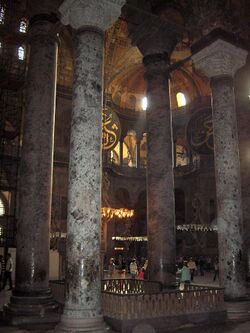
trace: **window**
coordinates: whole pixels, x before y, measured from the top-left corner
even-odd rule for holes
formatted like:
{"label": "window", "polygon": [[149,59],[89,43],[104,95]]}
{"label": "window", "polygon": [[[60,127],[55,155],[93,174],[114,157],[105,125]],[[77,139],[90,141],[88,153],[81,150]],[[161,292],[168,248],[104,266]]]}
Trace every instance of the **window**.
{"label": "window", "polygon": [[0,24],[4,24],[5,18],[5,9],[1,4],[0,6]]}
{"label": "window", "polygon": [[24,17],[23,19],[21,19],[19,27],[19,32],[24,33],[28,32],[27,31],[27,21]]}
{"label": "window", "polygon": [[180,107],[185,106],[186,104],[186,99],[185,95],[181,92],[178,92],[176,95],[177,102],[177,106]]}
{"label": "window", "polygon": [[6,215],[5,214],[5,208],[3,200],[0,198],[0,216]]}
{"label": "window", "polygon": [[147,97],[143,97],[142,99],[141,106],[143,111],[146,111],[147,109],[148,104]]}
{"label": "window", "polygon": [[187,151],[184,146],[180,145],[177,144],[176,147],[176,167],[180,166],[184,166],[189,164],[189,160],[187,155]]}
{"label": "window", "polygon": [[20,60],[24,60],[25,56],[25,50],[23,46],[20,46],[18,49],[18,59]]}

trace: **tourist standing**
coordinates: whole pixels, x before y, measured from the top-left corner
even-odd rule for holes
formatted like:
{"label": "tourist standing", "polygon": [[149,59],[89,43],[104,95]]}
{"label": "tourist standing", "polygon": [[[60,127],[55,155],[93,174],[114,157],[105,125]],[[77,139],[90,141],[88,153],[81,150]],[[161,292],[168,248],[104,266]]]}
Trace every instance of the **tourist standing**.
{"label": "tourist standing", "polygon": [[4,260],[2,255],[0,255],[0,289],[1,291],[3,281],[4,273]]}
{"label": "tourist standing", "polygon": [[109,276],[110,278],[114,278],[115,272],[116,267],[115,266],[114,258],[110,258],[108,272],[109,270]]}
{"label": "tourist standing", "polygon": [[213,281],[216,281],[216,279],[219,275],[219,264],[217,258],[214,264],[214,274]]}
{"label": "tourist standing", "polygon": [[13,263],[10,252],[9,254],[8,252],[7,256],[7,260],[5,269],[3,285],[2,289],[5,289],[5,287],[8,280],[9,285],[9,289],[7,290],[12,290],[12,277]]}
{"label": "tourist standing", "polygon": [[135,278],[138,273],[138,269],[135,257],[134,260],[133,258],[130,264],[130,268],[129,266],[130,270],[130,272],[132,279],[136,279]]}
{"label": "tourist standing", "polygon": [[196,263],[195,262],[192,258],[192,256],[188,262],[187,267],[189,268],[191,276],[191,281],[193,281],[195,272],[197,269]]}
{"label": "tourist standing", "polygon": [[191,276],[190,270],[187,265],[187,261],[184,261],[183,263],[183,267],[181,268],[179,272],[180,272],[180,281],[183,285],[184,283],[184,289],[190,284]]}

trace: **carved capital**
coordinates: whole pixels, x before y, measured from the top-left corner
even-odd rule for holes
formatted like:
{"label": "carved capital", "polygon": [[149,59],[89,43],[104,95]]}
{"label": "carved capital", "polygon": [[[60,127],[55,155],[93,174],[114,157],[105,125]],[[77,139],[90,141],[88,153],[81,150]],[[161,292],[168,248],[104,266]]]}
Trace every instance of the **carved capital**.
{"label": "carved capital", "polygon": [[208,78],[213,78],[221,76],[231,76],[233,77],[238,69],[245,65],[248,52],[247,51],[221,39],[219,39],[204,48],[192,56],[192,58],[195,68],[205,74]]}
{"label": "carved capital", "polygon": [[54,14],[58,14],[58,9],[60,0],[52,0],[54,1],[48,0],[39,1],[29,0],[31,1],[27,1],[27,5],[26,12],[28,16],[28,17],[32,19],[34,16],[38,16],[43,15],[51,16]]}
{"label": "carved capital", "polygon": [[131,4],[127,4],[127,5],[123,7],[122,12],[123,17],[128,21],[128,26],[129,36],[131,40],[133,45],[137,46],[140,51],[144,57],[154,54],[161,54],[166,53],[170,55],[172,51],[182,36],[183,30],[180,26],[168,20],[150,12],[149,10],[145,10],[139,7],[133,6]]}
{"label": "carved capital", "polygon": [[59,9],[61,16],[61,20],[63,24],[68,25],[75,29],[80,29],[82,30],[91,28],[96,30],[100,30],[103,32],[118,18],[121,12],[121,8],[124,4],[126,0],[69,0],[65,0]]}
{"label": "carved capital", "polygon": [[175,30],[170,23],[168,23],[157,17],[152,16],[146,19],[138,27],[134,28],[134,30],[130,35],[133,44],[137,46],[144,57],[154,54],[161,54],[165,53],[170,56],[171,53],[180,39],[181,35],[180,31]]}

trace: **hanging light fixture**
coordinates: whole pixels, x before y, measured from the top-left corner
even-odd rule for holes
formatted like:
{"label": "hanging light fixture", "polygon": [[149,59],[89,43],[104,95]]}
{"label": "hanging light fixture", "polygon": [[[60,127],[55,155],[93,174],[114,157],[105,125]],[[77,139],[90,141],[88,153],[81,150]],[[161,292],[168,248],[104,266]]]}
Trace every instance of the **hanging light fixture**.
{"label": "hanging light fixture", "polygon": [[134,216],[134,210],[132,210],[125,208],[116,208],[106,207],[102,207],[101,210],[102,217],[106,219],[111,219],[115,217],[119,218],[120,219],[130,218]]}

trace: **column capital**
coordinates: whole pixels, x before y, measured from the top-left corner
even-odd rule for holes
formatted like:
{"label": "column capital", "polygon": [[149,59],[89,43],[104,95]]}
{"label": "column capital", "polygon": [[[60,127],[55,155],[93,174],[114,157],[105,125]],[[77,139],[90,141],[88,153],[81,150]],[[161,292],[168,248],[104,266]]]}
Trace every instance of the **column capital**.
{"label": "column capital", "polygon": [[59,9],[61,16],[61,20],[64,25],[69,25],[73,28],[78,30],[91,29],[95,29],[99,30],[103,32],[118,18],[121,12],[121,8],[124,4],[126,0],[69,0],[65,0]]}
{"label": "column capital", "polygon": [[170,55],[177,43],[181,39],[183,32],[183,27],[182,27],[166,18],[161,17],[151,12],[149,8],[144,8],[143,3],[138,4],[130,4],[134,1],[131,1],[131,3],[127,3],[122,9],[122,15],[124,19],[128,21],[128,28],[129,36],[131,40],[133,45],[138,47],[138,48],[144,57],[151,55],[158,54],[162,54],[167,53],[170,57]]}
{"label": "column capital", "polygon": [[166,54],[170,55],[173,50],[178,42],[181,36],[181,32],[176,29],[170,22],[167,22],[157,16],[147,17],[139,26],[134,27],[134,30],[130,32],[130,37],[132,41],[132,44],[137,46],[144,57],[156,54]]}
{"label": "column capital", "polygon": [[221,39],[218,39],[209,45],[204,48],[193,55],[192,58],[195,68],[199,70],[205,74],[209,79],[222,76],[229,76],[233,77],[238,69],[245,65],[248,52],[245,50]]}

